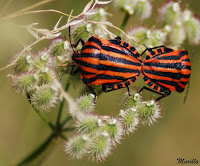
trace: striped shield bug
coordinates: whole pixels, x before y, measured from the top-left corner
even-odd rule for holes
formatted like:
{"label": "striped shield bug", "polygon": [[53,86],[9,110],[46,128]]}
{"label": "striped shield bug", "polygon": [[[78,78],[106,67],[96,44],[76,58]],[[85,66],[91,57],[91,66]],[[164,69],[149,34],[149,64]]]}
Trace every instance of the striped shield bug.
{"label": "striped shield bug", "polygon": [[[81,41],[82,45],[82,49],[73,53],[72,59],[73,63],[78,67],[76,71],[73,71],[73,65],[72,70],[72,74],[79,72],[82,80],[85,84],[92,91],[95,96],[94,102],[96,99],[96,93],[90,85],[102,85],[102,90],[105,92],[109,92],[118,89],[127,87],[129,94],[129,90],[128,86],[136,81],[140,74],[142,60],[140,55],[136,49],[131,45],[123,41],[122,41],[120,37],[116,37],[115,39],[111,40],[107,40],[99,38],[96,36],[92,36],[85,42],[81,39],[74,45],[71,44],[72,48],[76,48]],[[70,32],[70,27],[69,32],[70,43],[71,43]]]}
{"label": "striped shield bug", "polygon": [[161,97],[157,98],[156,101],[161,99],[162,98],[167,96],[170,95],[171,91],[182,92],[183,92],[189,80],[191,72],[191,64],[189,58],[188,52],[184,49],[180,50],[174,50],[170,48],[164,47],[166,46],[157,46],[159,47],[150,48],[146,48],[141,55],[142,56],[146,51],[150,51],[147,55],[143,60],[142,65],[142,71],[141,69],[142,76],[146,84],[152,88],[152,89],[145,87],[141,88],[140,92],[144,89],[154,92],[161,95]]}

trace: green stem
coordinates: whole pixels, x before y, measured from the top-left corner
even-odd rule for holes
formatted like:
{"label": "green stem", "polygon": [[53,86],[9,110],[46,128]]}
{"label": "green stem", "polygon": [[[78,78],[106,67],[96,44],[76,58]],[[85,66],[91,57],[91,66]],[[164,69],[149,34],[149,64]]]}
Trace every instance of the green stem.
{"label": "green stem", "polygon": [[47,124],[53,131],[55,127],[54,126],[41,112],[37,109],[35,108],[33,108],[35,111],[46,124]]}
{"label": "green stem", "polygon": [[[57,117],[57,120],[56,125],[59,126],[62,112],[65,100],[63,99],[60,105]],[[65,91],[67,91],[69,87],[69,83],[67,83],[65,87]]]}
{"label": "green stem", "polygon": [[50,144],[54,137],[54,134],[51,134],[40,146],[36,149],[28,156],[21,162],[16,166],[22,166],[26,165],[35,159],[42,153],[43,153],[48,146]]}
{"label": "green stem", "polygon": [[68,132],[73,131],[77,128],[73,127],[68,127],[70,128],[66,128],[62,129],[62,132]]}
{"label": "green stem", "polygon": [[[55,127],[54,126],[41,112],[41,111],[31,105],[35,112],[36,112],[43,121],[44,121],[53,131]],[[30,95],[27,93],[26,95],[29,102],[31,104]]]}
{"label": "green stem", "polygon": [[[124,18],[120,27],[121,30],[124,31],[126,25],[130,17],[130,14],[128,13],[127,12]],[[121,36],[121,32],[120,31],[119,36]]]}
{"label": "green stem", "polygon": [[72,116],[67,116],[63,121],[60,126],[61,126],[61,129],[68,121],[72,120]]}

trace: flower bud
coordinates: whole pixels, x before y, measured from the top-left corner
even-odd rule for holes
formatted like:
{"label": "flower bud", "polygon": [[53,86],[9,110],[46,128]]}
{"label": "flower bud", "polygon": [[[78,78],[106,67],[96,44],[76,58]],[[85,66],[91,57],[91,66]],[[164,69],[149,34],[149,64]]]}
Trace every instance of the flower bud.
{"label": "flower bud", "polygon": [[15,90],[19,93],[26,94],[24,93],[29,92],[33,90],[34,90],[37,83],[37,75],[33,73],[29,72],[25,73],[22,74],[18,75],[17,75],[13,77],[13,85],[12,85],[14,89]]}
{"label": "flower bud", "polygon": [[92,94],[88,95],[81,96],[79,99],[76,100],[77,107],[77,111],[79,111],[83,113],[88,113],[93,111],[94,109],[94,105],[95,107],[94,102],[94,95]]}
{"label": "flower bud", "polygon": [[36,108],[40,108],[44,110],[48,110],[49,108],[54,107],[58,100],[58,88],[52,85],[44,85],[42,86],[37,88],[35,92],[34,90],[34,94],[33,92],[31,98],[32,105],[36,107]]}
{"label": "flower bud", "polygon": [[135,93],[135,94],[130,96],[128,95],[125,96],[123,100],[123,108],[126,109],[130,108],[135,107],[138,105],[140,97],[140,94],[139,93]]}
{"label": "flower bud", "polygon": [[23,54],[19,56],[13,67],[13,72],[16,74],[24,72],[27,72],[31,70],[32,64],[32,55],[28,52],[24,52]]}
{"label": "flower bud", "polygon": [[[90,23],[86,22],[83,22],[76,25],[72,26],[71,27],[71,33],[72,43],[75,44],[77,43],[80,38],[81,38],[85,41],[87,41],[92,35],[92,25]],[[81,49],[82,48],[82,44],[81,46],[77,47],[77,49]]]}
{"label": "flower bud", "polygon": [[200,40],[200,23],[199,19],[196,18],[192,16],[188,13],[187,16],[185,13],[185,17],[184,21],[185,20],[184,24],[186,33],[187,39],[190,44],[199,44]]}
{"label": "flower bud", "polygon": [[170,38],[172,45],[177,45],[177,46],[181,45],[184,41],[186,37],[185,31],[183,25],[179,20],[174,26],[172,29],[172,32],[170,34]]}
{"label": "flower bud", "polygon": [[89,158],[93,161],[100,161],[105,160],[105,159],[110,153],[111,149],[111,145],[110,141],[109,134],[105,132],[102,133],[94,137],[88,152]]}
{"label": "flower bud", "polygon": [[147,0],[139,0],[136,5],[135,8],[135,12],[136,16],[137,16],[142,19],[145,19],[150,17],[152,12],[152,7],[151,3]]}
{"label": "flower bud", "polygon": [[146,124],[150,125],[154,123],[152,122],[156,122],[157,119],[161,117],[161,110],[158,104],[158,102],[157,104],[154,100],[150,100],[152,101],[144,102],[138,109],[139,117],[143,125]]}
{"label": "flower bud", "polygon": [[179,3],[177,2],[169,2],[167,3],[162,7],[161,8],[159,11],[161,17],[161,21],[162,21],[164,25],[173,25],[171,24],[178,22],[176,21],[180,20],[180,16],[181,12]]}
{"label": "flower bud", "polygon": [[52,57],[51,57],[49,52],[45,49],[46,50],[41,51],[40,50],[36,56],[35,55],[33,62],[34,62],[33,66],[34,64],[34,69],[37,70],[43,70],[49,65],[52,63]]}
{"label": "flower bud", "polygon": [[115,145],[116,143],[120,143],[121,138],[123,134],[123,128],[121,122],[117,119],[111,118],[113,119],[109,119],[105,125],[103,129],[105,131],[107,132],[105,133],[108,133],[111,139],[113,144]]}
{"label": "flower bud", "polygon": [[91,139],[86,135],[79,135],[69,139],[65,146],[65,150],[67,153],[68,154],[73,158],[81,159],[86,153],[87,155],[88,149],[91,143]]}
{"label": "flower bud", "polygon": [[37,74],[38,76],[39,81],[39,85],[48,84],[52,84],[56,78],[54,71],[48,68],[45,68],[45,69],[41,71]]}
{"label": "flower bud", "polygon": [[102,125],[102,123],[101,118],[100,120],[97,116],[93,115],[82,115],[82,117],[78,119],[76,126],[79,132],[81,132],[81,133],[90,135],[97,134]]}
{"label": "flower bud", "polygon": [[121,110],[120,117],[121,115],[121,120],[123,124],[125,131],[127,134],[132,133],[134,131],[135,131],[136,128],[139,123],[138,113],[137,112],[135,107],[133,107],[125,110]]}

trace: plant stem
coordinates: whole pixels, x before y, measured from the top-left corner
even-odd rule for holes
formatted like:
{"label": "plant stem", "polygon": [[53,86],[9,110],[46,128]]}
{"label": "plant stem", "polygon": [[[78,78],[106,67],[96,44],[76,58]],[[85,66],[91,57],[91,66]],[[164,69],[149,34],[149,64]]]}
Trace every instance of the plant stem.
{"label": "plant stem", "polygon": [[53,130],[55,129],[54,125],[38,110],[39,109],[33,108],[35,111],[46,124]]}
{"label": "plant stem", "polygon": [[69,127],[71,128],[66,128],[62,129],[62,132],[68,132],[72,131],[76,129],[75,127]]}
{"label": "plant stem", "polygon": [[61,126],[61,129],[68,121],[72,120],[72,116],[67,116],[63,121],[60,126]]}
{"label": "plant stem", "polygon": [[[63,99],[60,105],[57,117],[57,120],[56,125],[59,126],[60,122],[60,120],[63,108],[65,100]],[[69,83],[67,83],[65,87],[65,91],[67,91],[69,87]]]}
{"label": "plant stem", "polygon": [[46,124],[47,124],[53,131],[55,127],[54,126],[41,112],[41,111],[31,105],[31,101],[30,96],[27,92],[26,94],[27,98],[30,104],[34,110]]}
{"label": "plant stem", "polygon": [[38,147],[28,156],[21,162],[16,166],[22,166],[26,165],[32,161],[36,158],[42,153],[43,153],[48,146],[50,144],[54,137],[54,134],[52,134]]}
{"label": "plant stem", "polygon": [[[130,17],[130,14],[128,13],[126,13],[124,18],[120,27],[121,30],[124,31],[124,29]],[[119,36],[121,36],[121,32],[120,31]]]}

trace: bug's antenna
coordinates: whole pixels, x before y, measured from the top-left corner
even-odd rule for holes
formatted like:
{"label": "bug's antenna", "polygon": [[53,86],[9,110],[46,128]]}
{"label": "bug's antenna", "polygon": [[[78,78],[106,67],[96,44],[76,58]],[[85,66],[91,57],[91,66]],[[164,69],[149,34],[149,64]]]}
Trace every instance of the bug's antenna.
{"label": "bug's antenna", "polygon": [[[188,81],[188,85],[184,99],[184,103],[183,101],[184,105],[186,102],[187,96],[189,92],[190,82],[191,81]],[[194,45],[192,45],[192,54],[191,63],[194,56]]]}
{"label": "bug's antenna", "polygon": [[68,64],[65,70],[62,74],[59,80],[60,83],[62,79],[67,70],[71,65],[72,64]]}
{"label": "bug's antenna", "polygon": [[70,25],[69,28],[69,39],[71,47],[73,51],[74,53],[75,51],[71,41],[71,36],[70,29]]}

